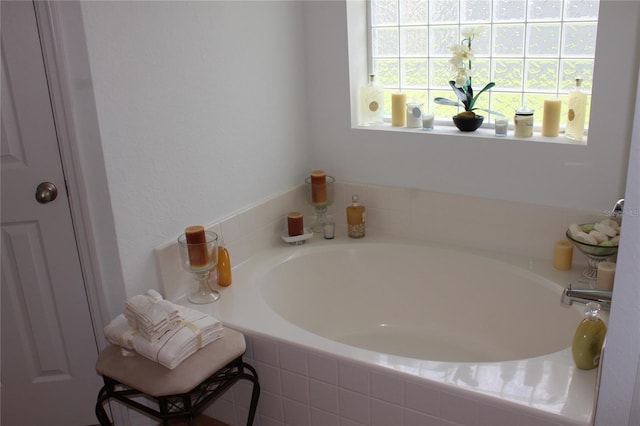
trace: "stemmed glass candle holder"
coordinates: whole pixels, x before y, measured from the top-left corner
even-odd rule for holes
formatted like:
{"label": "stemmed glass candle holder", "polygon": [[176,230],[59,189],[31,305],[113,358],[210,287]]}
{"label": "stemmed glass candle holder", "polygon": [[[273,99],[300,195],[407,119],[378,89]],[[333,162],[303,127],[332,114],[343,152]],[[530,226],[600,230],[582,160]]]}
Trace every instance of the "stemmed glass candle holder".
{"label": "stemmed glass candle holder", "polygon": [[314,208],[316,217],[315,223],[311,228],[314,233],[323,233],[323,227],[327,219],[327,208],[334,203],[334,184],[335,180],[333,177],[325,175],[322,171],[314,171],[310,176],[305,179],[306,186],[305,191],[306,201]]}
{"label": "stemmed glass candle holder", "polygon": [[[204,304],[213,302],[219,299],[220,295],[216,290],[211,290],[207,284],[211,271],[216,268],[218,261],[218,236],[215,232],[205,231],[201,227],[189,227],[178,239],[178,245],[181,261],[181,266],[188,272],[194,274],[198,286],[188,294],[188,300],[195,304]],[[190,228],[201,228],[199,232],[196,230]]]}

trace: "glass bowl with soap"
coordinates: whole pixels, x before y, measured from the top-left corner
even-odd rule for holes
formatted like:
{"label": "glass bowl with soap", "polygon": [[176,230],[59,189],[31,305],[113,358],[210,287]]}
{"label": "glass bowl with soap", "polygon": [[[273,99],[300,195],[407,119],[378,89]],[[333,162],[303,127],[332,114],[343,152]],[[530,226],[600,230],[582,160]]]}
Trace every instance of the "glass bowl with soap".
{"label": "glass bowl with soap", "polygon": [[588,266],[582,273],[584,277],[590,280],[595,280],[597,273],[597,267],[600,262],[604,261],[617,254],[620,229],[619,223],[611,219],[605,219],[597,222],[578,224],[572,224],[566,232],[566,236],[571,243],[587,257],[588,262]]}

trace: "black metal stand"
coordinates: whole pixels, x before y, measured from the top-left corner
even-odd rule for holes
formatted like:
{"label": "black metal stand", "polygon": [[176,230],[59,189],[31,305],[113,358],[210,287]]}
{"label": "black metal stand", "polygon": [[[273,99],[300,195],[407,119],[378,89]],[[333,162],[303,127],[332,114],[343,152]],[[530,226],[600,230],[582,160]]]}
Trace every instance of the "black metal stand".
{"label": "black metal stand", "polygon": [[[260,387],[256,371],[252,366],[244,362],[241,355],[187,393],[157,397],[150,396],[103,375],[104,385],[99,392],[95,410],[96,414],[101,426],[111,426],[112,424],[104,408],[104,403],[110,399],[115,399],[130,407],[161,420],[163,425],[168,425],[170,421],[177,420],[187,421],[191,426],[196,415],[200,413],[207,405],[218,397],[239,380],[244,379],[251,381],[253,386],[247,425],[252,426],[255,417],[260,391]],[[144,397],[150,401],[152,406],[147,406],[131,398],[136,397]]]}

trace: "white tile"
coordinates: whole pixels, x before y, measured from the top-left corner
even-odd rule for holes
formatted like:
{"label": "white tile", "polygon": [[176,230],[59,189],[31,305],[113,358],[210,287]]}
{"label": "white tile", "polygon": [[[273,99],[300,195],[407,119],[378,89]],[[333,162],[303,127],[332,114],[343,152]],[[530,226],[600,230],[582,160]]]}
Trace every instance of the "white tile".
{"label": "white tile", "polygon": [[370,386],[369,385],[369,370],[361,365],[346,361],[341,361],[338,363],[339,367],[339,383],[340,387],[364,394],[369,395]]}
{"label": "white tile", "polygon": [[336,385],[338,384],[338,364],[335,358],[324,355],[312,353],[308,353],[308,359],[309,377]]}
{"label": "white tile", "polygon": [[534,416],[525,414],[520,419],[518,426],[561,426],[561,423],[552,421],[538,416]]}
{"label": "white tile", "polygon": [[261,391],[260,399],[258,406],[258,412],[260,416],[266,416],[279,421],[284,421],[283,403],[281,395],[277,395],[267,391]]}
{"label": "white tile", "polygon": [[259,416],[259,426],[285,426],[285,425],[284,421],[271,418],[267,416]]}
{"label": "white tile", "polygon": [[441,418],[450,421],[463,425],[473,426],[477,425],[478,415],[478,401],[447,392],[443,392],[441,402]]}
{"label": "white tile", "polygon": [[370,425],[355,421],[345,418],[340,418],[340,425],[343,426],[370,426]]}
{"label": "white tile", "polygon": [[235,214],[231,216],[222,220],[220,223],[221,234],[222,234],[224,238],[226,243],[232,243],[236,241],[240,238],[242,234],[240,230],[237,214],[236,216]]}
{"label": "white tile", "polygon": [[410,382],[405,382],[405,407],[411,409],[435,416],[440,416],[440,401],[441,397],[440,393],[435,386]]}
{"label": "white tile", "polygon": [[306,375],[308,374],[307,363],[307,353],[303,348],[288,344],[279,344],[280,365],[283,369]]}
{"label": "white tile", "polygon": [[304,404],[309,404],[309,385],[307,377],[291,372],[281,370],[280,374],[281,378],[282,394],[284,397],[289,398]]}
{"label": "white tile", "polygon": [[373,186],[369,185],[366,190],[367,198],[367,207],[377,209],[389,209],[389,191],[387,187],[381,186]]}
{"label": "white tile", "polygon": [[328,412],[338,414],[338,390],[337,386],[312,379],[309,379],[309,400],[311,406]]}
{"label": "white tile", "polygon": [[284,397],[284,416],[286,425],[297,426],[308,426],[311,424],[311,420],[309,406],[289,399]]}
{"label": "white tile", "polygon": [[389,232],[389,211],[385,209],[366,208],[365,212],[366,222],[366,228],[371,230],[375,230],[379,232]]}
{"label": "white tile", "polygon": [[382,374],[375,372],[371,372],[371,396],[382,400],[388,402],[400,405],[404,405],[404,382],[400,379],[386,374]]}
{"label": "white tile", "polygon": [[[441,426],[440,420],[436,417],[430,416],[426,414],[416,411],[408,409],[404,409],[404,413],[403,426]],[[496,426],[504,426],[502,425],[493,425]]]}
{"label": "white tile", "polygon": [[207,410],[207,412],[216,419],[229,424],[238,424],[242,423],[237,420],[236,417],[234,405],[232,402],[220,400],[217,400],[213,405],[211,410]]}
{"label": "white tile", "polygon": [[371,399],[371,421],[372,426],[402,425],[403,421],[403,408],[399,406],[375,399]]}
{"label": "white tile", "polygon": [[269,364],[273,366],[279,366],[278,345],[275,341],[260,337],[256,336],[253,339],[253,344],[254,360]]}
{"label": "white tile", "polygon": [[512,425],[518,425],[520,416],[516,411],[512,410],[492,404],[479,404],[478,409],[478,426]]}
{"label": "white tile", "polygon": [[337,415],[320,410],[319,409],[311,408],[310,413],[311,411],[311,426],[340,426],[339,419]]}
{"label": "white tile", "polygon": [[339,413],[341,418],[344,417],[351,420],[365,424],[370,424],[370,397],[358,393],[343,389],[339,389]]}
{"label": "white tile", "polygon": [[281,387],[280,372],[278,368],[262,362],[257,361],[254,363],[254,367],[256,370],[259,378],[261,389],[280,395],[282,394]]}

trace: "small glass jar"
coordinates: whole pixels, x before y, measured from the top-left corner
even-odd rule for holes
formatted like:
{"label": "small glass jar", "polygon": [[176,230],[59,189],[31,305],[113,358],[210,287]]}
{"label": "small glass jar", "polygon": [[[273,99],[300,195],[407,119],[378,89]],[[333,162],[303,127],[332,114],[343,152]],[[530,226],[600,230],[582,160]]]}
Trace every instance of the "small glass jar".
{"label": "small glass jar", "polygon": [[514,137],[529,137],[533,136],[534,110],[533,110],[524,106],[516,110],[514,118]]}
{"label": "small glass jar", "polygon": [[406,123],[406,127],[413,128],[419,128],[423,126],[422,119],[422,110],[423,104],[416,102],[411,102],[406,104],[406,117],[407,115]]}

